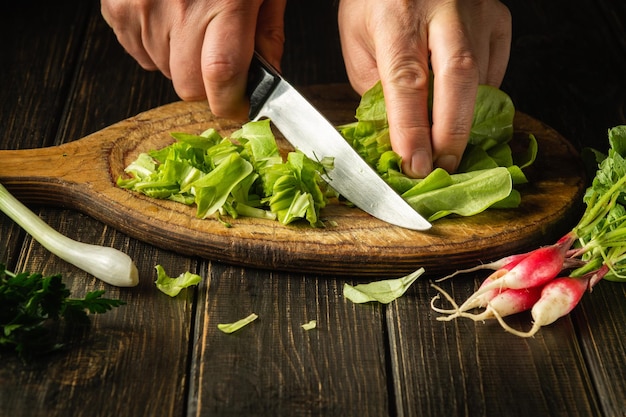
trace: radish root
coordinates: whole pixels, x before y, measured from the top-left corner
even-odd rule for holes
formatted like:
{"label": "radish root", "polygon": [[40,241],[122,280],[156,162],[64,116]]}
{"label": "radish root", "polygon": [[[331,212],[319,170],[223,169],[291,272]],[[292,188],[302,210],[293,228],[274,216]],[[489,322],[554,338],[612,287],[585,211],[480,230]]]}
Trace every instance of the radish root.
{"label": "radish root", "polygon": [[[434,284],[430,285],[437,290],[441,294],[438,294],[431,299],[431,308],[435,311],[444,314],[448,314],[447,316],[441,317],[437,317],[437,321],[450,321],[458,317],[465,317],[475,321],[482,321],[486,319],[493,318],[494,316],[491,311],[493,309],[489,309],[479,314],[474,314],[461,310],[460,308],[451,295],[440,287]],[[453,307],[453,309],[443,309],[434,305],[435,301],[440,299],[442,294],[450,303]]]}
{"label": "radish root", "polygon": [[527,332],[523,332],[513,328],[509,325],[506,322],[500,314],[495,309],[491,309],[494,316],[498,321],[502,328],[506,331],[520,337],[526,337],[524,338],[532,337],[538,332],[541,327],[542,326],[536,323],[533,323],[533,327]]}
{"label": "radish root", "polygon": [[488,264],[482,264],[471,268],[460,270],[458,270],[453,273],[438,279],[434,282],[441,282],[449,279],[457,275],[461,274],[474,272],[485,269],[494,269],[495,267],[495,263],[490,263]]}

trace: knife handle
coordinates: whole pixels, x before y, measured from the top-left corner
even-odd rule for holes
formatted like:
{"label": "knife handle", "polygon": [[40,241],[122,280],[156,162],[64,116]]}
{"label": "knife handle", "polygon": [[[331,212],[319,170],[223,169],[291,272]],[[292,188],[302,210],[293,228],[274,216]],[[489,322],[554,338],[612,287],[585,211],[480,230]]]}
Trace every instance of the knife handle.
{"label": "knife handle", "polygon": [[247,93],[250,99],[250,105],[249,116],[250,120],[254,120],[263,106],[265,102],[281,79],[281,77],[277,70],[270,65],[267,61],[256,52],[254,52],[250,67],[248,76]]}

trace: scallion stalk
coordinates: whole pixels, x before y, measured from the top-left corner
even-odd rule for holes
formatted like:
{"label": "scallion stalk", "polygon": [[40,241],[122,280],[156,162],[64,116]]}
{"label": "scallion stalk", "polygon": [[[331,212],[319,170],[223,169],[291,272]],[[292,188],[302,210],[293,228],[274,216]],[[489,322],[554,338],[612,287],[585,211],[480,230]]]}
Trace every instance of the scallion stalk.
{"label": "scallion stalk", "polygon": [[60,258],[103,281],[109,284],[121,287],[130,287],[138,284],[138,271],[136,266],[128,255],[114,248],[88,244],[76,241],[62,234],[55,230],[8,192],[4,186],[0,185],[0,210],[19,225],[46,249]]}

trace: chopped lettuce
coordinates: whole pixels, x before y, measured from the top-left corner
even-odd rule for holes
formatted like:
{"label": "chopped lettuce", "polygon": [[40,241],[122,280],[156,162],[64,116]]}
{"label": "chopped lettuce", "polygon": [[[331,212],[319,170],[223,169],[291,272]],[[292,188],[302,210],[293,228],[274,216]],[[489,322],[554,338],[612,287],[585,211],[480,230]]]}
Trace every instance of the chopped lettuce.
{"label": "chopped lettuce", "polygon": [[310,321],[301,325],[301,326],[303,329],[308,331],[309,330],[315,329],[317,326],[317,321],[315,320],[310,320]]}
{"label": "chopped lettuce", "polygon": [[[281,156],[268,119],[246,123],[229,137],[222,137],[214,128],[197,135],[186,133],[171,133],[176,142],[167,147],[142,154],[124,170],[130,177],[117,179],[118,186],[137,191],[154,198],[168,199],[196,207],[199,219],[214,216],[225,225],[231,225],[220,216],[238,217],[243,216],[277,220],[284,224],[305,219],[313,227],[323,226],[319,211],[326,206],[328,197],[335,192],[322,180],[322,174],[332,170],[333,160],[314,161],[297,151],[289,153],[285,161]],[[364,94],[356,111],[355,122],[337,128],[351,145],[381,176],[388,184],[405,198],[411,206],[431,221],[450,215],[471,216],[489,208],[510,208],[519,206],[521,193],[513,187],[527,182],[523,169],[533,163],[537,153],[537,140],[530,134],[527,148],[519,155],[513,154],[509,144],[513,134],[514,107],[509,96],[495,87],[479,86],[469,141],[456,175],[437,169],[424,179],[412,179],[401,173],[401,157],[390,148],[389,129],[382,87],[380,82]]]}
{"label": "chopped lettuce", "polygon": [[119,178],[117,183],[120,187],[134,190],[155,198],[168,199],[196,207],[196,217],[203,218],[227,215],[232,217],[245,216],[271,220],[278,219],[284,225],[303,218],[313,226],[321,226],[319,211],[327,204],[328,187],[321,177],[321,172],[332,169],[332,160],[312,161],[300,152],[290,152],[285,162],[281,156],[268,119],[247,123],[227,138],[222,137],[212,128],[199,135],[184,133],[171,133],[177,141],[167,147],[142,154],[125,169],[130,178]]}
{"label": "chopped lettuce", "polygon": [[258,318],[258,314],[252,313],[250,315],[244,318],[232,323],[223,323],[217,325],[218,329],[223,332],[229,334],[241,329],[242,328],[251,323]]}
{"label": "chopped lettuce", "polygon": [[169,276],[161,265],[156,265],[157,279],[155,283],[158,289],[169,296],[174,297],[178,295],[182,289],[186,288],[193,285],[197,285],[201,280],[200,276],[187,271],[174,278]]}

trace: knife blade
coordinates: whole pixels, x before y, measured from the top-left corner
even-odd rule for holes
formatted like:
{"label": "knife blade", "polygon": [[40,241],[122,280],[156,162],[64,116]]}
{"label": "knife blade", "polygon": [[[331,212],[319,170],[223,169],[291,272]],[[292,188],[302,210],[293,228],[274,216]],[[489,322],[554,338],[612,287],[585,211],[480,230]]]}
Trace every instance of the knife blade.
{"label": "knife blade", "polygon": [[334,159],[334,168],[321,176],[336,191],[360,209],[381,220],[405,228],[415,230],[427,230],[432,226],[382,179],[374,169],[368,165],[341,135],[333,125],[322,115],[264,59],[256,51],[249,70],[248,91],[250,99],[250,109],[249,116],[252,121],[267,117],[290,143],[297,149],[313,160],[320,160],[327,156]]}

